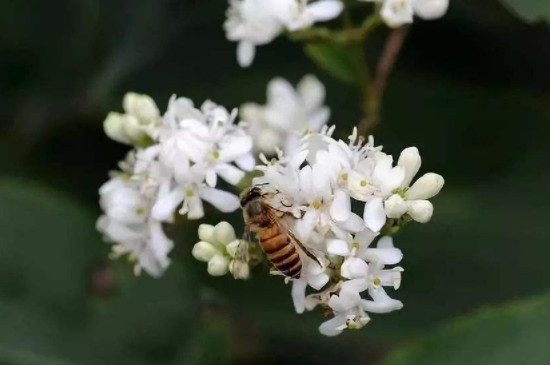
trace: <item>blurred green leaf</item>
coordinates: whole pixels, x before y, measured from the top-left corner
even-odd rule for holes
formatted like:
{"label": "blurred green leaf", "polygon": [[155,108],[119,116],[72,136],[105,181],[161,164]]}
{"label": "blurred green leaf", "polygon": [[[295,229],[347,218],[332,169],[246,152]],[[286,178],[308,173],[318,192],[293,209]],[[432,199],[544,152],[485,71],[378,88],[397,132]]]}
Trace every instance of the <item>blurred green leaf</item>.
{"label": "blurred green leaf", "polygon": [[527,21],[531,22],[539,20],[544,20],[548,22],[550,21],[550,2],[545,0],[501,0],[504,4],[504,5],[509,7],[509,8]]}
{"label": "blurred green leaf", "polygon": [[106,253],[104,246],[94,228],[94,217],[81,206],[65,196],[53,190],[16,180],[2,179],[0,183],[0,255],[0,295],[6,298],[39,304],[65,316],[82,307],[87,294],[88,284],[87,279],[89,267],[96,253]]}
{"label": "blurred green leaf", "polygon": [[48,188],[18,180],[2,179],[0,183],[0,286],[0,364],[58,365],[79,364],[179,364],[228,363],[230,354],[229,347],[230,330],[227,322],[209,310],[209,306],[202,302],[192,279],[176,261],[160,280],[144,276],[135,278],[130,265],[122,261],[101,270],[109,288],[101,297],[93,295],[91,288],[91,272],[100,268],[96,265],[107,257],[107,245],[102,242],[94,228],[95,217],[67,196]]}
{"label": "blurred green leaf", "polygon": [[487,308],[471,315],[451,322],[433,333],[394,352],[382,363],[386,365],[417,364],[427,365],[434,364],[458,365],[469,364],[500,365],[525,363],[530,364],[550,364],[550,347],[547,342],[550,337],[550,293],[542,296],[509,304],[501,307]]}
{"label": "blurred green leaf", "polygon": [[357,83],[359,79],[357,67],[358,53],[358,49],[344,44],[322,43],[312,43],[305,46],[305,51],[310,58],[320,67],[339,80],[348,83]]}

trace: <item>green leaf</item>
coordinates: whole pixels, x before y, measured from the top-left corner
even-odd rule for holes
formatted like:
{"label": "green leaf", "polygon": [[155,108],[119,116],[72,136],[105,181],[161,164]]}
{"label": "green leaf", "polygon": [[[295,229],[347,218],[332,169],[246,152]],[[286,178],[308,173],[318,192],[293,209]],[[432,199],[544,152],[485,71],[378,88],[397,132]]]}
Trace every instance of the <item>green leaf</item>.
{"label": "green leaf", "polygon": [[419,365],[442,364],[450,365],[479,364],[489,365],[544,364],[550,363],[550,347],[548,341],[550,334],[550,293],[542,296],[517,302],[500,307],[484,309],[469,316],[453,321],[432,333],[392,353],[382,364],[387,365]]}
{"label": "green leaf", "polygon": [[[197,294],[196,282],[176,260],[160,280],[145,276],[135,278],[129,264],[123,261],[118,261],[106,269],[110,290],[98,298],[90,288],[91,276],[93,265],[106,259],[108,246],[102,242],[94,227],[96,217],[66,195],[45,187],[13,179],[0,179],[0,363],[11,365],[81,365],[130,363],[135,365],[158,364],[176,364],[229,363],[229,346],[230,332],[228,324],[210,311]],[[189,353],[193,361],[184,361]]]}
{"label": "green leaf", "polygon": [[313,43],[306,45],[305,50],[306,54],[320,67],[339,80],[348,83],[357,83],[359,79],[359,73],[357,68],[358,52],[359,52],[357,48],[343,44],[321,43]]}
{"label": "green leaf", "polygon": [[550,21],[550,2],[545,0],[501,0],[504,5],[508,7],[519,16],[523,18],[528,22],[532,22],[540,20]]}
{"label": "green leaf", "polygon": [[0,183],[0,246],[0,296],[14,300],[36,303],[48,308],[64,317],[74,312],[86,300],[88,284],[88,272],[96,253],[105,254],[107,250],[94,228],[94,217],[81,206],[62,194],[50,189],[16,180],[2,179]]}

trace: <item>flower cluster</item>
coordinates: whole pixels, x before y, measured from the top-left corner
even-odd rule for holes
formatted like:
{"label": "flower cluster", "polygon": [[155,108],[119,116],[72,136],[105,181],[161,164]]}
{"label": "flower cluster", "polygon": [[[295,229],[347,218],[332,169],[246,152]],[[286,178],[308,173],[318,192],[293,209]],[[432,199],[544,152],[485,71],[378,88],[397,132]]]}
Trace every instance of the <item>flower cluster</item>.
{"label": "flower cluster", "polygon": [[413,17],[415,15],[425,20],[432,20],[442,17],[447,11],[449,4],[449,0],[360,0],[363,1],[382,3],[380,15],[386,24],[390,27],[395,28],[413,22]]}
{"label": "flower cluster", "polygon": [[[396,266],[402,259],[402,252],[394,246],[390,234],[412,220],[424,223],[430,221],[434,208],[428,200],[440,191],[444,183],[442,176],[431,173],[425,174],[409,187],[420,166],[421,160],[416,147],[403,150],[395,166],[391,156],[384,153],[381,147],[375,147],[372,138],[366,143],[354,132],[347,142],[330,137],[332,130],[324,129],[324,133],[311,133],[303,137],[300,151],[287,157],[280,150],[277,158],[270,161],[262,157],[264,164],[256,167],[263,174],[253,180],[253,185],[273,194],[272,207],[290,217],[289,228],[315,260],[303,251],[301,255],[302,269],[299,279],[292,279],[292,296],[297,313],[320,306],[335,316],[319,326],[321,333],[330,336],[337,335],[347,328],[358,330],[370,320],[368,313],[387,313],[401,308],[403,303],[390,297],[385,288],[399,289],[403,268]],[[352,211],[352,207],[362,203],[363,217]]]}
{"label": "flower cluster", "polygon": [[299,150],[301,136],[310,132],[319,132],[328,121],[330,116],[330,109],[324,105],[325,93],[325,86],[313,75],[307,75],[302,78],[295,90],[287,80],[280,78],[275,78],[267,86],[267,103],[263,105],[252,103],[246,103],[241,107],[240,112],[242,119],[248,126],[248,132],[253,138],[255,142],[255,150],[270,155],[274,155],[277,148],[282,148],[286,155],[291,155]]}
{"label": "flower cluster", "polygon": [[239,206],[239,199],[235,194],[217,188],[218,177],[235,186],[255,164],[251,151],[253,139],[235,122],[237,111],[230,112],[208,100],[198,109],[190,99],[171,97],[167,111],[162,118],[155,103],[148,96],[129,93],[124,98],[125,114],[110,113],[104,124],[108,136],[115,140],[135,147],[121,164],[121,171],[113,172],[111,179],[100,188],[100,204],[105,213],[98,221],[98,228],[108,240],[114,243],[113,252],[115,257],[128,253],[136,262],[136,274],[143,269],[152,276],[160,276],[169,264],[167,256],[174,244],[164,235],[162,222],[172,222],[176,211],[192,220],[204,217],[203,200],[223,212],[234,212]]}
{"label": "flower cluster", "polygon": [[238,42],[237,55],[237,60],[242,67],[248,67],[254,59],[256,46],[269,43],[284,31],[293,31],[310,27],[316,22],[329,20],[338,16],[344,7],[339,0],[319,0],[315,1],[309,0],[230,0],[230,6],[227,12],[227,19],[224,26],[228,40]]}

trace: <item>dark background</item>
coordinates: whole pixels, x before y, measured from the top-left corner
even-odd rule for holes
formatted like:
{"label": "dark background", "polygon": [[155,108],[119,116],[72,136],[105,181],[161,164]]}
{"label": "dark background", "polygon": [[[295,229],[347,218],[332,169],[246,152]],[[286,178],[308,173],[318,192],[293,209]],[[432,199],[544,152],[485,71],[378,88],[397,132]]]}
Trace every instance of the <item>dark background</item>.
{"label": "dark background", "polygon": [[[239,69],[235,57],[235,44],[226,41],[222,27],[227,2],[220,0],[90,0],[0,1],[0,360],[3,364],[185,364],[376,363],[403,344],[433,357],[417,363],[462,363],[468,354],[483,364],[487,350],[503,363],[548,364],[550,360],[529,347],[550,336],[545,291],[550,288],[548,262],[550,250],[549,216],[550,28],[544,22],[526,23],[496,1],[452,0],[448,16],[433,22],[415,21],[384,96],[381,126],[374,131],[377,143],[395,156],[406,146],[418,146],[423,158],[422,172],[434,171],[446,177],[446,187],[435,200],[435,216],[429,225],[412,224],[396,239],[405,254],[403,285],[393,296],[405,302],[404,310],[386,315],[374,315],[370,324],[360,331],[349,331],[336,338],[324,338],[316,328],[324,320],[318,311],[301,315],[294,314],[288,286],[264,273],[247,282],[207,276],[204,265],[191,258],[190,247],[196,240],[197,221],[166,228],[176,241],[172,265],[163,278],[132,277],[132,264],[107,260],[109,249],[93,227],[99,212],[97,190],[128,149],[104,136],[101,123],[109,110],[121,111],[122,95],[129,90],[152,95],[163,112],[172,93],[194,99],[198,103],[208,98],[231,108],[248,101],[264,102],[266,82],[279,75],[295,83],[308,72],[324,81],[338,137],[345,137],[359,118],[358,95],[355,86],[339,83],[309,60],[299,45],[282,37],[260,49],[251,69]],[[536,308],[544,315],[519,314],[535,325],[529,327],[512,315],[510,322],[493,324],[509,315],[506,302],[525,298],[543,298]],[[388,32],[382,29],[374,35],[367,52],[373,63]],[[204,222],[211,224],[226,218],[209,211]],[[506,309],[483,309],[480,328],[476,327],[476,310],[502,306]],[[482,341],[500,336],[504,338],[486,345]],[[414,363],[405,357],[395,363]],[[230,218],[240,227],[237,213]],[[459,333],[444,334],[458,328]]]}

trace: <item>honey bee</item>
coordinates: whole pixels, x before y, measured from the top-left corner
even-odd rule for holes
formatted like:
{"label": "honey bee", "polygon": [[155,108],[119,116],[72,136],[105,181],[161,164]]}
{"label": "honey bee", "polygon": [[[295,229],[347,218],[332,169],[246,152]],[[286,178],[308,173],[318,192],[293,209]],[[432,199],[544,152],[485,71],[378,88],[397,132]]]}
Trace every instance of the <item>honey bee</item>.
{"label": "honey bee", "polygon": [[276,193],[266,192],[262,191],[258,186],[254,186],[243,193],[241,197],[241,205],[243,212],[246,228],[246,233],[255,235],[257,240],[268,258],[275,268],[284,275],[291,278],[300,278],[302,270],[302,260],[300,256],[300,250],[318,263],[318,259],[306,249],[303,245],[294,235],[288,226],[288,219],[291,218],[291,214],[274,208],[271,204],[272,199]]}

